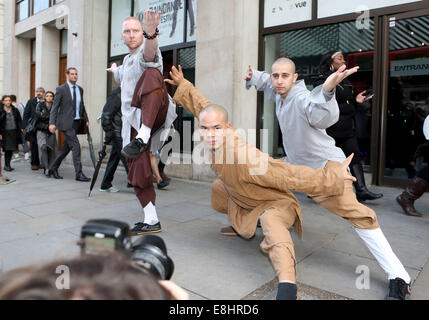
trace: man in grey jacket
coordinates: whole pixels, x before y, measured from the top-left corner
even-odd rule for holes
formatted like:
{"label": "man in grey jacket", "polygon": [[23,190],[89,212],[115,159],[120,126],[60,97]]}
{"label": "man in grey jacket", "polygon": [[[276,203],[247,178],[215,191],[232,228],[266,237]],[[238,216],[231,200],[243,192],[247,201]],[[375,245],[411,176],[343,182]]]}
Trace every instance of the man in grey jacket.
{"label": "man in grey jacket", "polygon": [[73,157],[73,161],[76,177],[76,181],[87,182],[91,180],[83,174],[81,160],[81,147],[77,135],[81,126],[81,121],[85,122],[88,128],[88,117],[85,108],[83,97],[83,89],[76,84],[78,79],[78,72],[76,68],[71,67],[66,70],[67,81],[64,85],[57,87],[53,105],[50,113],[49,130],[53,135],[57,129],[63,131],[65,138],[64,145],[53,163],[49,169],[48,173],[48,177],[52,176],[56,179],[63,179],[58,173],[58,169],[65,157],[72,151]]}
{"label": "man in grey jacket", "polygon": [[[335,86],[350,75],[358,71],[359,67],[347,70],[345,65],[340,68],[328,78],[323,85],[317,87],[311,92],[307,89],[303,80],[297,81],[298,75],[295,71],[295,65],[293,61],[287,58],[280,58],[273,65],[271,74],[254,70],[250,67],[245,77],[247,90],[254,85],[258,91],[264,91],[266,97],[276,102],[276,112],[283,136],[284,148],[287,156],[286,161],[296,165],[302,165],[311,167],[315,169],[328,167],[336,162],[343,162],[346,158],[342,150],[335,146],[335,140],[326,133],[326,129],[336,123],[339,118],[339,108],[335,98]],[[344,195],[327,197],[323,196],[312,197],[316,202],[335,214],[345,219],[349,222],[388,275],[389,283],[388,299],[405,299],[410,292],[410,277],[401,262],[394,253],[379,226],[375,212],[371,209],[358,202],[351,182],[346,182]]]}

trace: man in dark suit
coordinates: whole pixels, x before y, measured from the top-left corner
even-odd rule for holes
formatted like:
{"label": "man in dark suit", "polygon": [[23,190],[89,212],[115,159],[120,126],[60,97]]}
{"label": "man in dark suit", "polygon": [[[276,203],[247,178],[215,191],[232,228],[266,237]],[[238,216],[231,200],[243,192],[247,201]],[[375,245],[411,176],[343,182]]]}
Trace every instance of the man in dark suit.
{"label": "man in dark suit", "polygon": [[[29,100],[26,105],[24,111],[22,123],[22,127],[24,131],[29,121],[34,114],[38,103],[42,102],[44,101],[45,89],[39,86],[36,91],[36,97]],[[25,139],[31,143],[31,169],[35,171],[40,169],[40,163],[38,149],[36,134],[35,133],[31,134],[26,134]],[[25,130],[24,133],[25,135]],[[47,169],[49,168],[44,168]]]}
{"label": "man in dark suit", "polygon": [[76,177],[76,181],[87,182],[91,180],[83,174],[81,160],[81,147],[77,135],[80,129],[82,121],[88,127],[88,117],[85,108],[83,98],[83,89],[76,84],[78,79],[78,73],[77,69],[72,67],[66,70],[67,81],[64,85],[57,87],[54,102],[50,114],[49,131],[54,134],[57,129],[64,133],[65,139],[63,147],[55,160],[49,169],[48,173],[48,177],[52,176],[56,179],[63,179],[58,173],[58,169],[65,157],[72,151]]}

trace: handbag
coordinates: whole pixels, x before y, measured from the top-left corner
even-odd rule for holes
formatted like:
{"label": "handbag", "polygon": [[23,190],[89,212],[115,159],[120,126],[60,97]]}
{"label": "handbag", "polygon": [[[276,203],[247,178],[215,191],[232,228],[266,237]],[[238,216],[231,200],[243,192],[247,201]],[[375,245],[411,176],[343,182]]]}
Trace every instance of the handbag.
{"label": "handbag", "polygon": [[88,126],[87,125],[87,120],[81,119],[80,121],[80,125],[78,131],[75,133],[78,135],[84,135],[88,134],[89,130]]}
{"label": "handbag", "polygon": [[35,134],[37,130],[36,126],[37,122],[38,119],[34,117],[31,117],[27,124],[25,128],[26,135],[31,135]]}

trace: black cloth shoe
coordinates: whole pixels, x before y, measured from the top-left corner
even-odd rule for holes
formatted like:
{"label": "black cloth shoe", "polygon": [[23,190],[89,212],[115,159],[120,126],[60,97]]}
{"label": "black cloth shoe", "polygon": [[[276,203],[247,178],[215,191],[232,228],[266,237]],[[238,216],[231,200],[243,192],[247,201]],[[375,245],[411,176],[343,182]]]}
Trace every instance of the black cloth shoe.
{"label": "black cloth shoe", "polygon": [[14,171],[14,168],[13,168],[9,166],[5,166],[4,169],[5,171],[10,172]]}
{"label": "black cloth shoe", "polygon": [[134,227],[131,231],[131,235],[133,236],[144,235],[144,234],[157,233],[161,232],[161,226],[160,222],[156,223],[155,225],[151,225],[144,223],[138,222],[140,223],[136,223]]}
{"label": "black cloth shoe", "polygon": [[49,170],[47,176],[48,178],[53,177],[55,179],[63,179],[63,177],[62,177],[58,174],[58,170],[56,169],[54,170]]}
{"label": "black cloth shoe", "polygon": [[76,180],[77,181],[84,182],[88,182],[92,180],[91,179],[87,177],[81,172],[78,175],[77,173]]}
{"label": "black cloth shoe", "polygon": [[122,149],[121,154],[125,157],[131,159],[137,158],[142,152],[146,150],[148,145],[144,143],[142,139],[138,138],[136,138],[127,145]]}
{"label": "black cloth shoe", "polygon": [[167,181],[161,180],[159,184],[157,184],[158,189],[161,190],[168,186],[170,183]]}
{"label": "black cloth shoe", "polygon": [[386,300],[407,300],[411,294],[410,285],[406,283],[403,279],[397,278],[393,280],[390,280],[389,285],[389,292],[387,298],[386,296]]}

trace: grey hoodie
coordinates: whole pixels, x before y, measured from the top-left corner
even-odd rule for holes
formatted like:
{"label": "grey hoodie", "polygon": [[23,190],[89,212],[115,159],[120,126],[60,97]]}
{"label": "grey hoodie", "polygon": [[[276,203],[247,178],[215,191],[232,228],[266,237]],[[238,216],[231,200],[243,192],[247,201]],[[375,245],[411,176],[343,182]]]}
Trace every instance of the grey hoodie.
{"label": "grey hoodie", "polygon": [[343,162],[346,158],[343,151],[339,148],[335,146],[335,140],[326,133],[326,128],[328,128],[337,122],[339,118],[339,108],[335,96],[335,92],[329,93],[325,92],[321,85],[310,91],[306,87],[304,80],[298,81],[283,101],[282,97],[274,90],[269,73],[253,70],[253,75],[251,80],[247,81],[246,86],[248,90],[252,85],[259,91],[264,91],[265,96],[276,103],[276,114],[279,122],[283,137],[283,144],[287,156],[286,161],[295,165],[304,165],[316,169],[323,168],[328,161]]}

